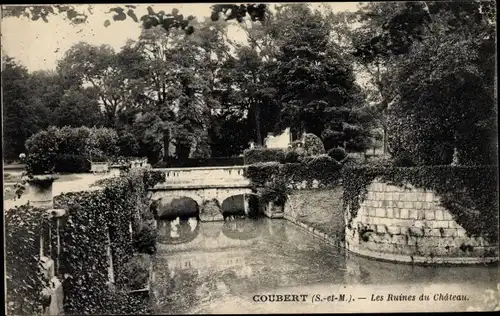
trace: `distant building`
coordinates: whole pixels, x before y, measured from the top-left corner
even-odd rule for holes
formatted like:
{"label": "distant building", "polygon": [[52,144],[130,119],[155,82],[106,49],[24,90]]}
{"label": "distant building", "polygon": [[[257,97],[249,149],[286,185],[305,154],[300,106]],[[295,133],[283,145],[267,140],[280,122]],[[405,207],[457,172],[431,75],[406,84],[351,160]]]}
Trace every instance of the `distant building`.
{"label": "distant building", "polygon": [[273,135],[269,133],[267,137],[265,138],[264,142],[264,146],[268,148],[288,148],[289,145],[292,141],[292,135],[290,131],[290,128],[287,128],[282,134],[274,136]]}

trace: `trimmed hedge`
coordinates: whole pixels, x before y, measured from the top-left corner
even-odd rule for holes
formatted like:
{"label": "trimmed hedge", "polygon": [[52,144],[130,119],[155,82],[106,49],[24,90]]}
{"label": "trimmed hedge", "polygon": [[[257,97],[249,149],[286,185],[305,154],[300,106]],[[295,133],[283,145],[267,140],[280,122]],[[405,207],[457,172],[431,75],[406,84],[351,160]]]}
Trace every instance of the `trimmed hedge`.
{"label": "trimmed hedge", "polygon": [[321,155],[326,153],[324,145],[321,139],[321,138],[314,134],[310,133],[306,133],[305,135],[304,133],[304,148],[306,156],[308,156]]}
{"label": "trimmed hedge", "polygon": [[283,162],[285,159],[285,150],[278,148],[252,148],[244,150],[244,165],[248,165],[261,162],[270,162],[274,161],[279,162]]}
{"label": "trimmed hedge", "polygon": [[233,166],[244,165],[244,161],[243,157],[213,157],[209,158],[199,158],[177,159],[169,159],[166,161],[161,161],[154,165],[154,168],[165,168],[188,167],[200,167],[223,166]]}
{"label": "trimmed hedge", "polygon": [[494,242],[498,241],[498,166],[444,166],[399,167],[379,168],[366,167],[346,168],[342,171],[344,190],[344,207],[349,207],[351,218],[355,217],[362,201],[366,198],[367,186],[376,178],[389,184],[404,186],[409,184],[422,189],[431,190],[441,197],[443,207],[450,211],[455,221],[469,233],[473,235],[485,236]]}
{"label": "trimmed hedge", "polygon": [[90,160],[95,161],[103,161],[116,155],[118,151],[117,144],[117,135],[114,130],[106,128],[96,128],[80,127],[76,128],[66,127],[61,128],[49,127],[48,129],[39,132],[33,135],[26,141],[25,145],[27,153],[26,160],[26,169],[28,173],[35,174],[48,174],[56,172],[88,172],[90,169]]}
{"label": "trimmed hedge", "polygon": [[[154,235],[144,239],[145,232],[139,241],[133,239],[140,235],[141,224],[148,216],[150,200],[147,196],[147,188],[153,185],[160,177],[139,169],[131,172],[125,176],[110,179],[103,190],[87,192],[69,193],[55,197],[55,206],[66,209],[68,213],[68,219],[61,229],[61,237],[63,250],[60,259],[60,272],[69,276],[63,284],[65,296],[64,301],[64,309],[66,314],[108,314],[121,313],[125,310],[130,311],[143,310],[144,306],[132,306],[128,300],[120,303],[111,304],[108,299],[121,296],[115,293],[111,293],[108,287],[108,269],[107,246],[111,247],[115,277],[115,284],[118,288],[118,292],[126,285],[125,266],[138,246],[148,251],[155,242]],[[130,234],[129,226],[133,222],[133,235]],[[110,238],[110,244],[108,240],[108,231]],[[145,245],[146,240],[149,244]]]}

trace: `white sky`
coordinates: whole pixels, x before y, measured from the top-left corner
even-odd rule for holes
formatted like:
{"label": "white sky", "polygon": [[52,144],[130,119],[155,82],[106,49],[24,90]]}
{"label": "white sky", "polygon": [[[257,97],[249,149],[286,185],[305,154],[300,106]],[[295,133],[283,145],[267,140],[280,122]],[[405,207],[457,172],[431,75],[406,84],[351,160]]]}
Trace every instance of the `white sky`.
{"label": "white sky", "polygon": [[[8,18],[2,19],[1,26],[2,53],[14,58],[31,71],[46,69],[55,69],[57,62],[72,45],[79,41],[83,41],[96,45],[107,44],[118,50],[124,45],[127,39],[137,39],[140,34],[140,24],[132,21],[128,16],[126,21],[114,22],[111,14],[107,14],[110,8],[126,4],[95,4],[93,8],[93,14],[89,16],[86,24],[80,25],[72,25],[60,15],[49,17],[49,24],[40,20],[34,21],[24,18]],[[156,12],[162,10],[169,12],[176,7],[183,16],[194,15],[200,22],[211,13],[210,7],[213,4],[177,4],[159,5],[151,5]],[[333,2],[328,3],[335,12],[356,10],[357,2]],[[236,40],[243,35],[236,27],[228,27],[228,37]],[[139,18],[146,13],[147,4],[138,4],[136,14]],[[104,22],[108,18],[112,24],[108,27],[104,27]],[[319,7],[322,3],[314,3],[313,7]],[[82,5],[83,12],[89,5]]]}

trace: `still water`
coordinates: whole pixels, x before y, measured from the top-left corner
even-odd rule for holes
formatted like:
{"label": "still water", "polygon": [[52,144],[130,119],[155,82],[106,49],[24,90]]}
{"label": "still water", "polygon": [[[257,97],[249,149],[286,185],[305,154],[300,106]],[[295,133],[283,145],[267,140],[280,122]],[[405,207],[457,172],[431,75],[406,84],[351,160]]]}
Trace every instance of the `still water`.
{"label": "still water", "polygon": [[[368,312],[395,311],[447,311],[464,310],[469,306],[482,302],[481,294],[488,288],[495,288],[498,277],[498,268],[481,266],[451,267],[426,267],[382,262],[345,254],[344,250],[333,247],[318,239],[299,227],[285,220],[261,218],[257,219],[240,219],[230,218],[224,222],[200,223],[195,217],[183,220],[163,221],[158,222],[158,250],[153,261],[152,301],[154,314],[205,313],[267,313],[340,312],[361,311]],[[454,294],[466,293],[468,301],[448,302],[436,294]],[[428,295],[430,301],[408,302],[394,299],[410,299],[413,294],[417,300],[422,293]],[[345,301],[327,299],[345,293]],[[268,302],[281,299],[271,294],[281,294],[281,298],[295,301]]]}

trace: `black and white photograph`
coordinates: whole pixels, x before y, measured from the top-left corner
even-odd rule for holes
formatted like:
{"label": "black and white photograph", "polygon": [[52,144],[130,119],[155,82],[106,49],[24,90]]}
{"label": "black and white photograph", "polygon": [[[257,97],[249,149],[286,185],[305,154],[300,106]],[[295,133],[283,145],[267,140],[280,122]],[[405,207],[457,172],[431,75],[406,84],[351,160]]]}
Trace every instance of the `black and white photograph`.
{"label": "black and white photograph", "polygon": [[186,3],[1,4],[1,85],[4,231],[4,309],[8,316],[107,315],[380,313],[500,311],[497,62],[496,1],[479,0],[446,1]]}

